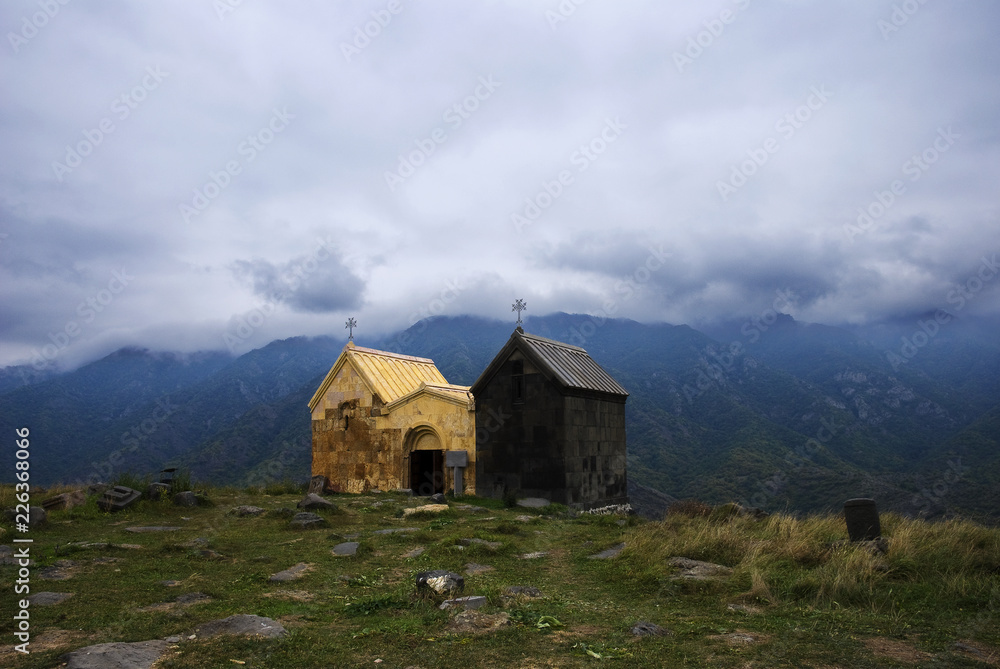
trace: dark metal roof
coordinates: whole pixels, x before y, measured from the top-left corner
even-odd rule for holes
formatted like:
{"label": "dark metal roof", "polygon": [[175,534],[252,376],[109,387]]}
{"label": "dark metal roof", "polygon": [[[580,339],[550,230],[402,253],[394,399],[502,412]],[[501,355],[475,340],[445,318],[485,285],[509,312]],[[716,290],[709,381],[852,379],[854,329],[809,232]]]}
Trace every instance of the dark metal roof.
{"label": "dark metal roof", "polygon": [[519,338],[525,346],[556,378],[561,385],[568,388],[594,391],[616,395],[627,396],[628,392],[612,377],[592,359],[585,349],[534,335],[517,332],[515,336]]}
{"label": "dark metal roof", "polygon": [[629,393],[589,356],[587,352],[582,348],[542,337],[526,334],[518,327],[505,345],[472,386],[472,391],[474,395],[481,391],[483,386],[498,371],[505,360],[517,349],[536,364],[546,376],[550,377],[565,390],[591,392],[625,398]]}

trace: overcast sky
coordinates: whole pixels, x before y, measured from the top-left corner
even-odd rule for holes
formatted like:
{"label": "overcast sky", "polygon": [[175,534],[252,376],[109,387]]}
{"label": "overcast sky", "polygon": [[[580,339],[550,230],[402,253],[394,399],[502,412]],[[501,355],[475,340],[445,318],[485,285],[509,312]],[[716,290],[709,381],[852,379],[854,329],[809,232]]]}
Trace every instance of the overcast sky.
{"label": "overcast sky", "polygon": [[991,1],[852,0],[841,2],[734,0],[691,2],[589,0],[277,2],[227,0],[154,3],[11,1],[1,4],[0,201],[0,362],[73,365],[128,344],[175,350],[256,348],[282,336],[344,333],[345,319],[356,317],[359,338],[400,329],[429,314],[475,314],[513,320],[511,302],[523,297],[532,315],[563,311],[682,323],[753,316],[775,304],[801,320],[834,324],[871,322],[956,307],[968,314],[996,313],[1000,150],[1000,5]]}

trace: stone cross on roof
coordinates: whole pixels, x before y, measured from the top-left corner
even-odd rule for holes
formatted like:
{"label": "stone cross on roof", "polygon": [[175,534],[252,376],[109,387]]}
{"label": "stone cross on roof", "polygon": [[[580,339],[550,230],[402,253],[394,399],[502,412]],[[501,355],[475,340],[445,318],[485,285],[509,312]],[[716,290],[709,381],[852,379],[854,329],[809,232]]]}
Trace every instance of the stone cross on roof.
{"label": "stone cross on roof", "polygon": [[518,298],[512,306],[512,311],[516,311],[518,315],[517,319],[516,324],[519,328],[522,325],[521,312],[522,311],[526,310],[526,304],[523,299]]}
{"label": "stone cross on roof", "polygon": [[356,321],[354,317],[350,317],[347,321],[345,325],[345,329],[349,329],[349,341],[353,341],[353,328],[357,326]]}

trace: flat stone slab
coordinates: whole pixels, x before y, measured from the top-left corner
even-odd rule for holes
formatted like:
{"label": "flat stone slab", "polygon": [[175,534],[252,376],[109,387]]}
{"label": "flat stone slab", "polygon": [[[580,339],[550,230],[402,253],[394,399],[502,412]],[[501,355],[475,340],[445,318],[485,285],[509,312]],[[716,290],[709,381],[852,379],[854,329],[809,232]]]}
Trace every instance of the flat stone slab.
{"label": "flat stone slab", "polygon": [[539,598],[543,596],[542,592],[538,588],[531,586],[510,586],[504,589],[502,596],[508,598],[515,598],[519,597],[532,598]]}
{"label": "flat stone slab", "polygon": [[401,557],[406,558],[415,558],[421,556],[425,552],[425,548],[421,547],[417,547],[403,554]]}
{"label": "flat stone slab", "polygon": [[298,579],[305,575],[314,566],[308,563],[299,563],[299,564],[274,574],[269,579],[270,582],[284,582]]}
{"label": "flat stone slab", "polygon": [[675,580],[708,580],[722,578],[731,574],[733,569],[725,566],[691,559],[682,557],[674,557],[667,561],[669,565],[680,569],[680,573],[671,577]]}
{"label": "flat stone slab", "polygon": [[272,619],[255,615],[239,614],[222,619],[208,622],[196,627],[193,633],[197,638],[210,638],[222,635],[257,636],[268,638],[282,637],[286,632],[282,625]]}
{"label": "flat stone slab", "polygon": [[43,606],[56,605],[72,597],[74,593],[69,593],[43,592],[39,592],[27,598],[32,605]]}
{"label": "flat stone slab", "polygon": [[532,498],[526,498],[517,500],[517,505],[526,508],[542,508],[552,503],[548,499],[534,497]]}
{"label": "flat stone slab", "polygon": [[624,542],[593,555],[589,555],[589,559],[610,559],[615,557],[626,547]]}
{"label": "flat stone slab", "polygon": [[336,545],[332,550],[333,555],[338,556],[355,556],[359,547],[359,542],[344,542]]}
{"label": "flat stone slab", "polygon": [[634,624],[630,630],[631,634],[636,637],[655,636],[665,636],[670,634],[670,631],[656,624],[646,621],[639,621]]}
{"label": "flat stone slab", "polygon": [[479,609],[487,603],[486,596],[470,596],[472,595],[458,598],[445,600],[438,608],[444,610],[455,608],[462,608],[468,610],[472,610]]}
{"label": "flat stone slab", "polygon": [[417,513],[439,513],[448,510],[450,507],[446,504],[428,504],[421,506],[403,509],[403,518],[407,517]]}
{"label": "flat stone slab", "polygon": [[419,528],[409,527],[403,528],[393,528],[377,530],[372,533],[375,535],[387,535],[391,534],[400,533],[413,532],[418,531]]}
{"label": "flat stone slab", "polygon": [[464,566],[466,567],[464,574],[469,575],[477,575],[489,572],[494,571],[494,567],[487,565],[482,565],[474,563],[468,563]]}
{"label": "flat stone slab", "polygon": [[296,513],[290,522],[290,525],[295,528],[304,529],[319,528],[328,526],[327,522],[323,517],[311,512]]}
{"label": "flat stone slab", "polygon": [[241,505],[231,509],[228,513],[232,515],[236,515],[238,517],[256,517],[263,514],[267,511],[261,507],[249,505]]}
{"label": "flat stone slab", "polygon": [[483,546],[491,550],[497,550],[502,546],[502,542],[489,541],[477,538],[464,538],[458,540],[459,545],[470,546],[476,545]]}
{"label": "flat stone slab", "polygon": [[54,565],[41,570],[37,575],[44,580],[68,580],[74,576],[79,564],[72,560],[57,560]]}
{"label": "flat stone slab", "polygon": [[471,513],[481,513],[489,511],[484,507],[466,504],[459,504],[455,505],[455,509],[465,511]]}
{"label": "flat stone slab", "polygon": [[131,643],[106,643],[85,647],[63,655],[60,659],[66,663],[65,669],[148,669],[167,652],[168,643],[164,639]]}
{"label": "flat stone slab", "polygon": [[538,559],[549,555],[549,551],[538,551],[536,552],[526,553],[518,556],[519,558],[524,560],[533,559]]}
{"label": "flat stone slab", "polygon": [[185,528],[175,526],[137,526],[133,527],[129,527],[125,528],[125,531],[133,533],[145,533],[166,532],[177,531]]}
{"label": "flat stone slab", "polygon": [[484,614],[477,610],[463,610],[452,619],[447,629],[451,634],[471,634],[475,635],[493,633],[510,624],[509,613],[501,612],[493,614]]}

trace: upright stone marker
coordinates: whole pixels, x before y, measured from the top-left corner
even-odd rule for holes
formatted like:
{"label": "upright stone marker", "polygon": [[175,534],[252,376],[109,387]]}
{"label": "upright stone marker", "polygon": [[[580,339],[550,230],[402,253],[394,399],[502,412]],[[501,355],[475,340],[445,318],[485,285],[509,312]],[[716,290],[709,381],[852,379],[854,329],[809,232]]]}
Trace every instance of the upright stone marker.
{"label": "upright stone marker", "polygon": [[880,522],[875,500],[867,498],[856,498],[845,501],[844,508],[845,518],[849,535],[850,541],[854,542],[863,541],[872,541],[881,537]]}

